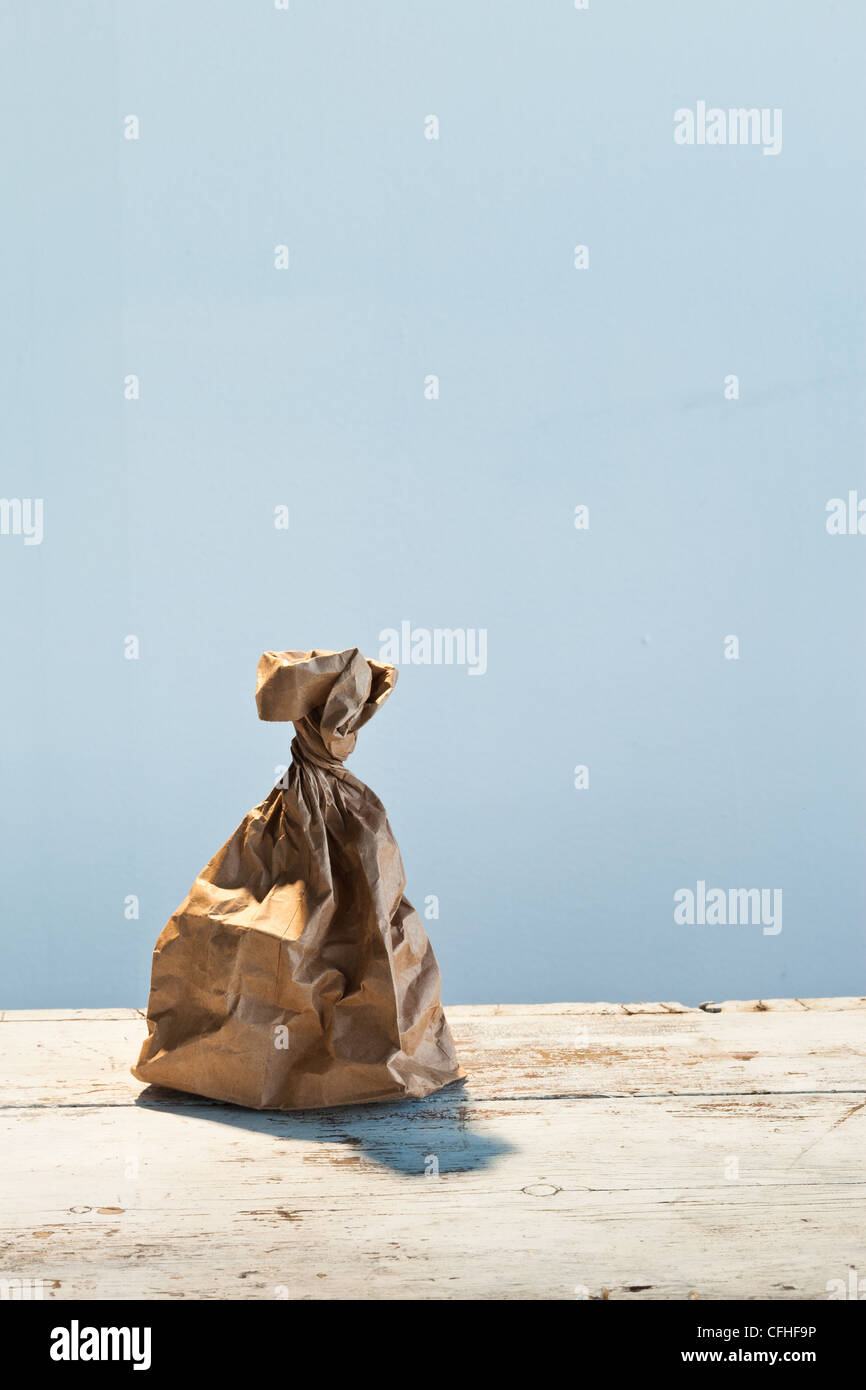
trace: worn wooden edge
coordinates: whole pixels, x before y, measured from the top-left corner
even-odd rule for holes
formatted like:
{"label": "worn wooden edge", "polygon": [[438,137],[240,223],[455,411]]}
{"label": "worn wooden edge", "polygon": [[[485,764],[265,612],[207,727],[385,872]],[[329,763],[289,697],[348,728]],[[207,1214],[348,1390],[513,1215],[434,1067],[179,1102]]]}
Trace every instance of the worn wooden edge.
{"label": "worn wooden edge", "polygon": [[[676,1015],[724,1012],[730,1013],[793,1012],[817,1011],[828,1012],[866,1010],[866,996],[840,996],[821,998],[796,998],[708,1001],[698,1006],[686,1006],[674,1001],[620,1003],[614,1002],[564,1002],[525,1004],[465,1005],[445,1006],[449,1019],[467,1019],[475,1017],[509,1017],[603,1015],[626,1017],[638,1015]],[[146,1010],[135,1008],[0,1010],[0,1023],[118,1021],[146,1017]]]}
{"label": "worn wooden edge", "polygon": [[448,1017],[560,1015],[607,1015],[622,1016],[645,1015],[697,1015],[710,1012],[793,1012],[818,1011],[827,1012],[866,1009],[866,996],[841,996],[822,998],[799,998],[708,1001],[698,1006],[686,1006],[674,1001],[619,1003],[605,1001],[576,1003],[478,1005],[446,1006]]}
{"label": "worn wooden edge", "polygon": [[0,1023],[56,1022],[125,1021],[146,1018],[146,1011],[134,1008],[106,1008],[102,1009],[85,1009],[7,1010],[0,1013]]}

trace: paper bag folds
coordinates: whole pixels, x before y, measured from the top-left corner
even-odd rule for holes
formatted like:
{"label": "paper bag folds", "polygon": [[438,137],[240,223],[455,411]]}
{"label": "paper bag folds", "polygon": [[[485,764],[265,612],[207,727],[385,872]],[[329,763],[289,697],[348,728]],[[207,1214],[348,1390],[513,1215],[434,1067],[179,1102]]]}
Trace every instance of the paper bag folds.
{"label": "paper bag folds", "polygon": [[293,1109],[424,1096],[463,1075],[440,1003],[440,973],[421,921],[403,894],[405,880],[401,857],[381,802],[342,765],[355,746],[357,731],[383,704],[396,684],[397,671],[351,651],[265,652],[259,662],[256,701],[261,720],[294,722],[293,760],[285,779],[245,819],[200,875],[155,944],[147,1022],[149,1031],[133,1074],[141,1081],[259,1109]]}

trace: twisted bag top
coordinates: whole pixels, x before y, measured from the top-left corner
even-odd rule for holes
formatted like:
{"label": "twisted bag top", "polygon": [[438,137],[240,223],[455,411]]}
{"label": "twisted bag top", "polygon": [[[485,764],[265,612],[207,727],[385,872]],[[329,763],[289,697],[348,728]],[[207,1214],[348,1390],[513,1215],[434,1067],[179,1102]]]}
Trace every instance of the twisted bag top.
{"label": "twisted bag top", "polygon": [[301,755],[330,767],[345,760],[355,748],[358,730],[375,714],[393,690],[398,674],[395,668],[365,659],[356,648],[340,653],[315,650],[308,652],[265,652],[259,660],[256,699],[259,718],[266,721],[290,721],[294,723]]}
{"label": "twisted bag top", "polygon": [[381,801],[342,765],[356,745],[357,732],[386,700],[396,684],[396,669],[366,658],[355,648],[344,651],[265,652],[259,662],[256,701],[261,720],[294,722],[293,760],[286,777],[246,817],[201,873],[155,943],[146,1037],[134,1073],[141,1081],[257,1108],[293,1109],[425,1095],[463,1076],[440,1002],[439,969],[420,919],[404,895],[405,878],[401,858]]}

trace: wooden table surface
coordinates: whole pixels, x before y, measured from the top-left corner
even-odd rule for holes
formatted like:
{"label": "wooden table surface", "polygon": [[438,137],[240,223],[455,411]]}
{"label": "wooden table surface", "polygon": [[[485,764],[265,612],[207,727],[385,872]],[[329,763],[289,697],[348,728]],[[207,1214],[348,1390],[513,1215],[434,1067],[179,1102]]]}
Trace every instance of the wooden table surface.
{"label": "wooden table surface", "polygon": [[254,1112],[142,1086],[128,1074],[146,1029],[140,1012],[131,1009],[19,1012],[0,1014],[0,1102],[4,1134],[0,1172],[0,1296],[15,1296],[16,1280],[41,1280],[44,1298],[263,1299],[824,1299],[858,1287],[866,1298],[866,999],[728,1001],[712,1012],[671,1003],[456,1007],[447,1011],[468,1080],[425,1100],[301,1113]]}

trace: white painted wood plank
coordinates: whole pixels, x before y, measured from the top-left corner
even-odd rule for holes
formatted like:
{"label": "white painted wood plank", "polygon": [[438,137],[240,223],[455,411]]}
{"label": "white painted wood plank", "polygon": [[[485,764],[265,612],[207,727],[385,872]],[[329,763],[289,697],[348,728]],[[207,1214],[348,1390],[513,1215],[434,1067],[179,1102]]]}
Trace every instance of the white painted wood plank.
{"label": "white painted wood plank", "polygon": [[0,1022],[15,1023],[27,1022],[66,1021],[84,1022],[144,1018],[145,1010],[130,1008],[105,1008],[103,1009],[59,1009],[6,1011],[0,1017]]}
{"label": "white painted wood plank", "polygon": [[866,1172],[866,1065],[862,1008],[749,1008],[671,1013],[666,1006],[613,1011],[449,1010],[469,1076],[467,1084],[417,1102],[290,1114],[251,1112],[142,1088],[127,1072],[145,1029],[136,1010],[12,1017],[0,1024],[0,1135],[0,1279],[43,1279],[47,1297],[489,1299],[638,1298],[826,1298],[830,1280],[847,1281],[852,1266],[866,1278]]}
{"label": "white painted wood plank", "polygon": [[[541,1015],[670,1013],[681,1014],[700,1013],[702,1009],[669,1001],[664,1002],[611,1003],[607,1002],[568,1002],[528,1004],[465,1005],[447,1006],[449,1018],[497,1016],[526,1017]],[[866,1009],[866,996],[848,997],[722,1001],[714,1006],[723,1012],[752,1012],[817,1010],[835,1012],[842,1010]],[[0,1022],[14,1022],[125,1019],[144,1017],[147,1009],[142,1008],[64,1009],[0,1011]]]}
{"label": "white painted wood plank", "polygon": [[[665,1015],[462,1015],[457,1010],[448,1012],[457,1045],[468,1072],[466,1091],[477,1097],[686,1093],[691,1094],[866,1090],[866,1012],[838,1011]],[[36,1020],[0,1026],[0,1105],[126,1104],[158,1093],[146,1090],[128,1074],[146,1031],[140,1015],[127,1020]]]}
{"label": "white painted wood plank", "polygon": [[[407,1125],[404,1106],[268,1116],[216,1108],[212,1111],[118,1107],[30,1111],[26,1120],[5,1116],[19,1132],[0,1173],[4,1277],[42,1278],[56,1298],[297,1298],[571,1299],[580,1285],[593,1297],[713,1298],[826,1298],[827,1281],[866,1267],[866,1195],[861,1161],[866,1125],[857,1097],[776,1097],[722,1102],[707,1098],[613,1101],[448,1102],[435,1097],[419,1104]],[[433,1155],[439,1161],[439,1177],[425,1177]]]}

